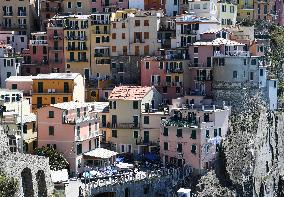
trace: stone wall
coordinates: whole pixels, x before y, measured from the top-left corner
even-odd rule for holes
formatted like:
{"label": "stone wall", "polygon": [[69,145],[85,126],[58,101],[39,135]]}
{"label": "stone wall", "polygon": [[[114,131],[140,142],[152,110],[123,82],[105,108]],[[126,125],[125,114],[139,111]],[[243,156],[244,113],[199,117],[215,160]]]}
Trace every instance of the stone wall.
{"label": "stone wall", "polygon": [[[8,140],[6,135],[0,127],[0,170],[4,172],[8,177],[13,177],[17,179],[19,184],[19,189],[16,196],[30,196],[39,197],[52,196],[53,191],[54,187],[53,183],[51,179],[50,171],[49,162],[48,158],[33,155],[16,153],[11,153],[8,147]],[[24,195],[24,191],[26,191],[26,195]]]}

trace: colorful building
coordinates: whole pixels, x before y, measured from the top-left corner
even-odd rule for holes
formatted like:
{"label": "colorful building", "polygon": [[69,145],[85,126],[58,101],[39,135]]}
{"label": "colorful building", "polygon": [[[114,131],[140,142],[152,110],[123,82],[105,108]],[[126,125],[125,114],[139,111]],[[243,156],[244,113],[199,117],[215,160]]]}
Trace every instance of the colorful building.
{"label": "colorful building", "polygon": [[47,39],[48,49],[48,62],[49,72],[51,73],[58,72],[56,73],[61,73],[65,72],[65,65],[64,50],[65,52],[64,43],[64,31],[63,26],[65,21],[65,17],[57,16],[56,16],[50,19],[49,20],[47,28],[47,35],[48,41]]}
{"label": "colorful building", "polygon": [[95,13],[108,13],[115,12],[118,8],[119,10],[128,9],[128,0],[102,0],[98,1],[92,1],[91,6],[93,15]]}
{"label": "colorful building", "polygon": [[64,34],[64,55],[66,67],[66,72],[77,73],[81,73],[87,80],[90,75],[91,59],[90,54],[91,56],[91,51],[90,47],[91,41],[91,24],[90,15],[70,15],[65,17]]}
{"label": "colorful building", "polygon": [[[138,154],[140,150],[138,144],[139,141],[151,144],[150,141],[151,141],[150,136],[154,135],[156,134],[150,134],[149,131],[145,132],[146,129],[142,129],[142,122],[145,121],[142,117],[142,112],[149,112],[158,108],[162,100],[161,94],[153,87],[139,86],[118,86],[120,87],[115,87],[109,97],[109,120],[111,121],[106,123],[111,129],[111,136],[110,140],[112,149],[120,153],[131,153]],[[138,138],[140,133],[141,138]]]}
{"label": "colorful building", "polygon": [[94,1],[90,0],[79,1],[75,0],[63,0],[63,13],[73,14],[78,15],[87,15],[91,13],[92,9],[92,2]]}
{"label": "colorful building", "polygon": [[214,168],[214,163],[217,158],[218,152],[221,147],[221,140],[226,136],[228,129],[228,123],[230,112],[230,108],[226,106],[219,107],[214,105],[208,99],[205,103],[204,97],[200,96],[186,96],[178,99],[174,99],[169,107],[170,118],[163,120],[161,124],[160,145],[160,156],[163,160],[164,163],[166,163],[181,167],[181,166],[188,165],[196,169],[202,170],[203,169],[210,169]]}
{"label": "colorful building", "polygon": [[275,7],[276,0],[263,1],[255,0],[254,1],[254,20],[265,20],[273,22],[273,21],[277,19],[276,6]]}
{"label": "colorful building", "polygon": [[[162,94],[164,99],[170,99],[179,97],[184,95],[184,79],[192,77],[188,75],[189,71],[188,68],[189,62],[189,57],[184,50],[172,50],[163,50],[157,52],[156,56],[143,58],[141,62],[141,86],[155,86],[160,93]],[[159,56],[158,52],[160,52]]]}
{"label": "colorful building", "polygon": [[21,57],[15,53],[13,49],[10,45],[2,44],[0,42],[0,87],[3,88],[6,86],[5,81],[5,80],[11,76],[16,76],[20,74],[21,63],[22,57]]}
{"label": "colorful building", "polygon": [[2,24],[0,28],[2,30],[17,30],[23,35],[28,35],[28,37],[35,27],[36,27],[34,23],[36,17],[35,12],[35,4],[30,4],[34,1],[26,0],[21,0],[23,1],[15,0],[12,0],[8,1],[2,1],[1,3],[0,16],[0,20]]}
{"label": "colorful building", "polygon": [[20,31],[0,31],[0,41],[2,41],[6,44],[11,45],[15,53],[20,53],[27,47],[28,43],[27,35],[22,35]]}
{"label": "colorful building", "polygon": [[112,13],[111,22],[111,37],[110,41],[111,45],[111,56],[133,55],[140,56],[149,55],[153,55],[155,51],[161,47],[161,43],[159,43],[157,37],[157,33],[159,26],[159,18],[163,16],[161,11],[148,11],[126,10],[121,11],[117,11],[116,13]]}
{"label": "colorful building", "polygon": [[58,13],[62,13],[63,11],[63,0],[43,0],[39,1],[40,10],[39,14],[40,20],[40,25],[41,31],[47,31],[47,27],[49,20],[50,19],[56,15]]}
{"label": "colorful building", "polygon": [[92,23],[91,30],[91,65],[90,76],[97,79],[110,79],[111,75],[111,70],[110,49],[110,14],[92,14],[91,19],[91,25]]}
{"label": "colorful building", "polygon": [[237,18],[239,21],[243,19],[253,19],[254,17],[254,0],[240,0],[238,1],[237,14]]}
{"label": "colorful building", "polygon": [[23,56],[24,60],[22,64],[21,71],[21,75],[36,75],[42,73],[49,73],[48,60],[48,47],[47,36],[46,32],[38,32],[30,34],[32,37],[29,43],[28,49],[24,49],[23,52]]}
{"label": "colorful building", "polygon": [[71,101],[73,102],[67,102],[55,104],[42,108],[37,111],[38,127],[38,147],[51,147],[62,153],[66,160],[68,161],[71,175],[77,175],[84,171],[85,163],[84,154],[95,149],[100,147],[99,118],[98,113],[102,111],[109,103],[93,103],[77,102]]}
{"label": "colorful building", "polygon": [[78,73],[52,73],[50,74],[40,74],[34,77],[33,80],[32,104],[33,110],[46,106],[53,104],[72,101],[85,102],[85,95],[84,78]]}

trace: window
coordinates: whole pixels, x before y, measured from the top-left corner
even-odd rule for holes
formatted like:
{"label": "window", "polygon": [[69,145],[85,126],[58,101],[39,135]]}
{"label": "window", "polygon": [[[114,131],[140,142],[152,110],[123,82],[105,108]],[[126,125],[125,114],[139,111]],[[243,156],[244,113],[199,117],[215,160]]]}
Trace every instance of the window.
{"label": "window", "polygon": [[113,138],[117,138],[117,130],[112,130],[112,136]]}
{"label": "window", "polygon": [[12,84],[12,89],[17,89],[17,84]]}
{"label": "window", "polygon": [[82,144],[77,144],[77,155],[78,155],[82,154]]}
{"label": "window", "polygon": [[54,126],[49,126],[49,135],[55,136],[54,135]]}
{"label": "window", "polygon": [[116,52],[116,46],[112,46],[112,52]]}
{"label": "window", "polygon": [[163,135],[166,136],[168,136],[168,128],[166,127],[164,127]]}
{"label": "window", "polygon": [[149,26],[149,20],[144,20],[144,26]]}
{"label": "window", "polygon": [[164,150],[168,150],[168,142],[164,142]]}
{"label": "window", "polygon": [[139,135],[138,136],[138,131],[136,130],[137,131],[133,131],[133,136],[136,140],[137,139]]}
{"label": "window", "polygon": [[91,140],[89,140],[89,152],[92,148],[91,143]]}
{"label": "window", "polygon": [[222,5],[222,12],[226,12],[226,5]]}
{"label": "window", "polygon": [[217,137],[217,129],[214,129],[214,137]]}
{"label": "window", "polygon": [[92,8],[92,13],[96,13],[96,8]]}
{"label": "window", "polygon": [[191,148],[191,153],[196,154],[196,145],[192,145]]}
{"label": "window", "polygon": [[72,2],[67,2],[67,8],[70,8],[68,9],[72,8]]}
{"label": "window", "polygon": [[254,73],[252,72],[250,72],[250,80],[254,80]]}
{"label": "window", "polygon": [[115,30],[116,27],[116,23],[112,23],[114,24],[112,25]]}
{"label": "window", "polygon": [[209,130],[206,130],[206,138],[210,138],[210,134]]}
{"label": "window", "polygon": [[174,5],[177,5],[177,0],[174,0]]}
{"label": "window", "polygon": [[182,129],[177,129],[177,135],[176,136],[178,137],[182,137]]}
{"label": "window", "polygon": [[148,69],[150,68],[150,62],[145,62],[145,68]]}
{"label": "window", "polygon": [[122,33],[122,39],[125,39],[125,33]]}
{"label": "window", "polygon": [[100,43],[100,37],[96,37],[96,43]]}
{"label": "window", "polygon": [[125,151],[125,146],[123,145],[121,145],[121,152],[124,153]]}
{"label": "window", "polygon": [[36,46],[33,46],[33,54],[36,54],[37,51]]}
{"label": "window", "polygon": [[149,116],[144,116],[144,124],[149,124]]}
{"label": "window", "polygon": [[234,6],[230,6],[230,13],[234,13]]}
{"label": "window", "polygon": [[63,102],[68,102],[68,97],[63,97]]}
{"label": "window", "polygon": [[116,101],[113,101],[113,109],[116,109]]}
{"label": "window", "polygon": [[237,75],[237,71],[233,71],[233,77],[235,80],[238,76]]}
{"label": "window", "polygon": [[140,26],[140,20],[135,20],[135,26]]}
{"label": "window", "polygon": [[144,32],[144,39],[149,39],[149,32]]}
{"label": "window", "polygon": [[194,53],[198,53],[198,47],[194,47]]}
{"label": "window", "polygon": [[[263,76],[263,69],[260,69],[260,76]],[[13,89],[13,88],[12,87],[12,89]]]}
{"label": "window", "polygon": [[177,148],[177,152],[182,152],[182,144],[180,143],[178,143]]}
{"label": "window", "polygon": [[51,104],[55,104],[56,102],[55,97],[51,97]]}
{"label": "window", "polygon": [[219,136],[222,136],[222,131],[221,130],[223,129],[219,128]]}
{"label": "window", "polygon": [[116,33],[112,33],[112,39],[116,39]]}
{"label": "window", "polygon": [[49,116],[47,117],[51,118],[54,118],[54,111],[49,111]]}
{"label": "window", "polygon": [[125,28],[125,23],[122,23],[122,28]]}
{"label": "window", "polygon": [[133,101],[133,109],[138,109],[138,101]]}
{"label": "window", "polygon": [[191,138],[194,139],[196,139],[196,130],[192,130],[191,134]]}
{"label": "window", "polygon": [[82,7],[82,3],[81,2],[77,2],[77,7],[80,8]]}

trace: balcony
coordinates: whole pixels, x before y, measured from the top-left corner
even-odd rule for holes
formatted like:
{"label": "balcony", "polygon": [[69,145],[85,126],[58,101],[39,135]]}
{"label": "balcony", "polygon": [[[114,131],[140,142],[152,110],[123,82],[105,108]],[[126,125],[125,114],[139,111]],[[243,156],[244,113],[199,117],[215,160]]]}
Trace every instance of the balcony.
{"label": "balcony", "polygon": [[53,40],[51,39],[56,40],[62,40],[62,36],[63,37],[60,33],[60,35],[54,35],[49,37],[49,39],[50,39]]}
{"label": "balcony", "polygon": [[159,143],[155,141],[139,140],[141,141],[136,141],[136,144],[139,145],[154,146],[159,146]]}
{"label": "balcony", "polygon": [[87,50],[87,47],[66,47],[66,50],[69,51],[80,51]]}
{"label": "balcony", "polygon": [[47,45],[47,43],[48,45],[47,40],[30,40],[30,45]]}
{"label": "balcony", "polygon": [[184,72],[182,68],[176,68],[172,69],[166,70],[166,73],[183,73]]}
{"label": "balcony", "polygon": [[172,82],[172,86],[177,87],[182,87],[182,82]]}
{"label": "balcony", "polygon": [[109,57],[110,56],[109,53],[96,53],[95,52],[94,57]]}
{"label": "balcony", "polygon": [[117,123],[113,123],[109,126],[112,128],[123,129],[138,129],[140,128],[140,124],[138,123],[123,123],[115,124]]}
{"label": "balcony", "polygon": [[3,17],[9,17],[13,16],[13,12],[4,12],[3,15]]}
{"label": "balcony", "polygon": [[67,62],[88,62],[88,59],[77,59],[79,60],[71,59],[67,59]]}
{"label": "balcony", "polygon": [[63,47],[48,47],[49,50],[59,51],[63,50]]}
{"label": "balcony", "polygon": [[25,24],[19,24],[19,28],[22,29],[26,29],[27,27],[27,25]]}
{"label": "balcony", "polygon": [[94,25],[105,25],[110,24],[110,21],[108,20],[95,20],[91,21],[91,24]]}
{"label": "balcony", "polygon": [[65,24],[64,29],[69,30],[79,30],[79,26],[72,26],[66,25]]}
{"label": "balcony", "polygon": [[250,57],[250,52],[248,51],[227,51],[223,53],[224,52],[219,51],[215,51],[214,53],[214,57],[226,57],[230,56],[243,57]]}
{"label": "balcony", "polygon": [[210,76],[198,76],[194,78],[196,81],[211,81],[212,79],[212,77]]}
{"label": "balcony", "polygon": [[92,34],[111,34],[109,33],[111,32],[107,31],[94,30],[93,29]]}
{"label": "balcony", "polygon": [[26,17],[27,15],[27,13],[25,12],[18,12],[18,17]]}
{"label": "balcony", "polygon": [[79,40],[83,41],[87,39],[87,36],[66,36],[64,37],[68,40]]}
{"label": "balcony", "polygon": [[54,60],[56,59],[49,59],[49,64],[62,64],[63,63],[62,59]]}
{"label": "balcony", "polygon": [[132,42],[135,43],[145,43],[145,40],[141,39],[136,39]]}
{"label": "balcony", "polygon": [[97,59],[96,62],[96,64],[111,64],[111,60],[109,59]]}
{"label": "balcony", "polygon": [[242,4],[241,9],[246,10],[254,10],[254,6],[252,5],[243,5]]}

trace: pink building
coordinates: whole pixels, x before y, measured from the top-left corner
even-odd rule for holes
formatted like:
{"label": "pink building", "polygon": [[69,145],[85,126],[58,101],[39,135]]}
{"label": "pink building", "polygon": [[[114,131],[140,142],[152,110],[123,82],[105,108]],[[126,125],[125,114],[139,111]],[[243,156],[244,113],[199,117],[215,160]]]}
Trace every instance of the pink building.
{"label": "pink building", "polygon": [[64,36],[63,23],[65,19],[61,17],[52,17],[54,18],[50,19],[48,24],[47,31],[47,35],[48,41],[47,39],[48,47],[48,58],[49,72],[56,72],[61,73],[65,72],[64,49]]}
{"label": "pink building", "polygon": [[152,57],[146,57],[141,60],[141,86],[155,86],[158,91],[162,94],[164,98],[169,99],[176,98],[184,94],[184,80],[188,75],[188,69],[189,59],[186,51],[180,50],[182,51],[170,50],[161,50],[157,52],[156,56]]}
{"label": "pink building", "polygon": [[56,104],[42,108],[37,111],[38,129],[38,147],[52,147],[62,153],[69,163],[70,171],[71,174],[76,174],[81,173],[84,169],[85,161],[83,155],[88,152],[100,147],[99,132],[99,124],[98,113],[102,111],[109,103],[98,103],[100,102],[92,103],[66,102]]}
{"label": "pink building", "polygon": [[37,32],[35,33],[31,33],[32,37],[29,44],[29,49],[23,50],[24,61],[22,65],[21,70],[22,75],[36,75],[40,73],[44,74],[45,73],[49,73],[48,62],[48,49],[47,36],[46,32]]}
{"label": "pink building", "polygon": [[161,125],[160,144],[160,155],[164,162],[179,166],[188,165],[196,169],[209,169],[214,166],[214,162],[220,148],[221,139],[226,136],[228,129],[228,121],[230,113],[230,108],[226,106],[218,107],[212,104],[210,100],[206,100],[201,96],[188,96],[172,100],[173,104],[169,106],[170,118],[162,121]]}
{"label": "pink building", "polygon": [[92,13],[103,12],[109,12],[116,11],[118,9],[122,10],[123,9],[128,9],[128,0],[97,0],[96,2],[92,1]]}

